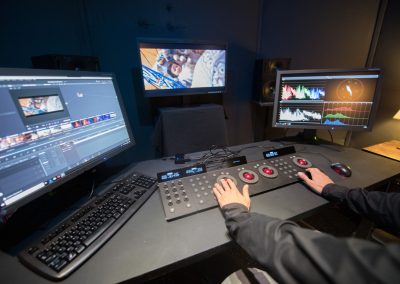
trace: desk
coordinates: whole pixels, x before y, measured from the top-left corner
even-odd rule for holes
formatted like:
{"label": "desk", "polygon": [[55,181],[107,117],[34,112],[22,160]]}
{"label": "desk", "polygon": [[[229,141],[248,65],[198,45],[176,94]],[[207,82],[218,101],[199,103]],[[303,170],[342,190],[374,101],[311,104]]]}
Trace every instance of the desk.
{"label": "desk", "polygon": [[[132,218],[94,255],[81,267],[61,283],[116,283],[131,279],[137,279],[145,274],[167,269],[195,258],[204,253],[212,253],[230,242],[222,215],[217,208],[170,222],[164,221],[164,215],[159,195],[157,191]],[[350,148],[343,148],[339,151],[328,146],[296,145],[297,152],[314,163],[324,171],[336,182],[350,187],[355,186],[371,188],[394,178],[400,174],[400,163],[375,155],[371,155],[363,151]],[[327,201],[309,190],[301,182],[252,197],[252,211],[285,219],[292,219],[301,218],[327,203]],[[16,257],[0,251],[0,272],[2,283],[53,283],[33,273],[19,262]],[[171,160],[148,160],[133,166],[135,170],[154,176],[156,172],[162,171],[176,167]],[[241,154],[247,156],[248,161],[260,160],[262,151],[273,146],[282,147],[282,144],[265,141],[257,143],[232,147],[235,151],[248,146],[260,146],[243,150]],[[330,169],[327,158],[334,162],[342,162],[350,165],[354,171],[352,177],[346,178],[340,176]],[[196,153],[188,156],[196,157],[201,153]]]}
{"label": "desk", "polygon": [[392,140],[390,141],[389,141],[363,148],[363,150],[379,155],[398,161],[400,161],[400,141],[398,140]]}

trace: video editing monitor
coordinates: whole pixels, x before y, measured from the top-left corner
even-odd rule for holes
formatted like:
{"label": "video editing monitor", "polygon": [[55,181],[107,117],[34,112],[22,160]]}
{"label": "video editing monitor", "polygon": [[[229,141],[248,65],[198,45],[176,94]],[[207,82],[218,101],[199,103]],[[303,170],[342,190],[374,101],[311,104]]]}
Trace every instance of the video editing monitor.
{"label": "video editing monitor", "polygon": [[227,46],[223,44],[188,42],[165,40],[138,40],[143,85],[145,97],[154,97],[177,96],[200,94],[221,93],[225,92],[226,80],[226,58]]}
{"label": "video editing monitor", "polygon": [[0,68],[0,215],[4,215],[27,203],[126,149],[135,143],[127,120],[114,75],[106,73],[28,69],[10,69]]}
{"label": "video editing monitor", "polygon": [[277,72],[276,90],[273,117],[273,126],[285,128],[324,129],[367,130],[371,130],[375,115],[377,110],[380,93],[380,85],[381,71],[378,69],[334,69],[330,70],[283,70]]}

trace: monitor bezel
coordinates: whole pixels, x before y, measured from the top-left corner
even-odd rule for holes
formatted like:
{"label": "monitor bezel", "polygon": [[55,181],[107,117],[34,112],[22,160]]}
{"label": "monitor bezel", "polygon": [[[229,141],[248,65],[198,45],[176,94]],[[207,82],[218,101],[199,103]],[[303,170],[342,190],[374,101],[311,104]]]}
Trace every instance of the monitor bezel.
{"label": "monitor bezel", "polygon": [[[137,38],[137,55],[139,64],[140,74],[140,83],[142,92],[145,98],[168,97],[182,96],[201,95],[208,95],[213,94],[217,95],[226,93],[227,87],[228,61],[228,46],[227,42],[217,41],[190,40],[184,39],[176,39],[154,38]],[[225,52],[225,81],[223,87],[203,87],[193,88],[171,89],[164,89],[146,90],[144,81],[141,57],[140,54],[140,49],[142,45],[147,45],[155,47],[155,48],[161,45],[190,45],[215,48],[220,46]]]}
{"label": "monitor bezel", "polygon": [[76,78],[81,77],[97,77],[101,78],[108,77],[112,80],[127,130],[129,138],[129,142],[106,152],[85,163],[74,169],[71,169],[66,176],[58,180],[54,183],[46,186],[7,206],[0,208],[0,216],[10,214],[14,212],[19,208],[58,188],[65,183],[74,179],[89,171],[135,145],[136,143],[134,138],[121,93],[118,86],[115,73],[105,72],[79,71],[64,70],[16,68],[0,68],[0,76],[30,76],[34,77],[37,76],[72,77]]}
{"label": "monitor bezel", "polygon": [[[379,68],[340,68],[336,69],[312,69],[290,70],[278,70],[276,78],[275,93],[273,109],[272,120],[272,127],[279,128],[313,129],[326,129],[334,131],[337,130],[360,131],[371,131],[373,126],[377,112],[378,107],[380,102],[381,95],[382,75],[382,70]],[[310,126],[302,124],[290,125],[285,125],[277,124],[278,110],[280,91],[281,79],[282,75],[290,74],[309,75],[313,74],[318,75],[335,74],[339,74],[341,73],[370,73],[378,75],[377,82],[374,93],[373,102],[374,102],[370,113],[370,118],[367,127],[354,126],[344,125],[343,126],[339,125],[332,126],[330,125],[310,125]]]}

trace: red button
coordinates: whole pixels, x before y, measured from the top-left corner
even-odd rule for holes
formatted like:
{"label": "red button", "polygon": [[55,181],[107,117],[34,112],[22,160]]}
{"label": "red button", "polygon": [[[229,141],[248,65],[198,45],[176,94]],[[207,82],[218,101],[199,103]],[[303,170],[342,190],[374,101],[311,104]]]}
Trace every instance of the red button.
{"label": "red button", "polygon": [[308,164],[308,162],[302,159],[298,159],[297,161],[300,165],[304,165],[304,166]]}
{"label": "red button", "polygon": [[266,167],[262,169],[264,173],[268,175],[272,175],[274,172],[272,169],[268,168],[266,168]]}
{"label": "red button", "polygon": [[254,179],[254,175],[248,172],[244,172],[246,173],[243,173],[243,177],[248,180],[253,180]]}

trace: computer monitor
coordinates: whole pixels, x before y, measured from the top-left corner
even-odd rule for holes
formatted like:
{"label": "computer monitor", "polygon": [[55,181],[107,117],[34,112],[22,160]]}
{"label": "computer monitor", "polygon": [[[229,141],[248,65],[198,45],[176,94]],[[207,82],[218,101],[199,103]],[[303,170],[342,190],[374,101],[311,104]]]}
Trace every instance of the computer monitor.
{"label": "computer monitor", "polygon": [[187,96],[185,95],[224,93],[226,85],[227,55],[227,44],[172,40],[159,40],[139,39],[138,44],[140,59],[143,87],[145,97]]}
{"label": "computer monitor", "polygon": [[371,130],[375,115],[377,110],[380,93],[380,88],[381,70],[377,69],[331,69],[327,70],[281,70],[277,72],[276,90],[273,117],[273,127],[290,128],[300,128],[308,130],[326,129],[333,130],[339,129],[355,131]]}
{"label": "computer monitor", "polygon": [[54,189],[63,183],[77,176],[135,144],[126,116],[115,78],[112,74],[106,73],[52,70],[24,69],[12,69],[0,68],[0,215],[5,215],[16,210],[23,205]]}

